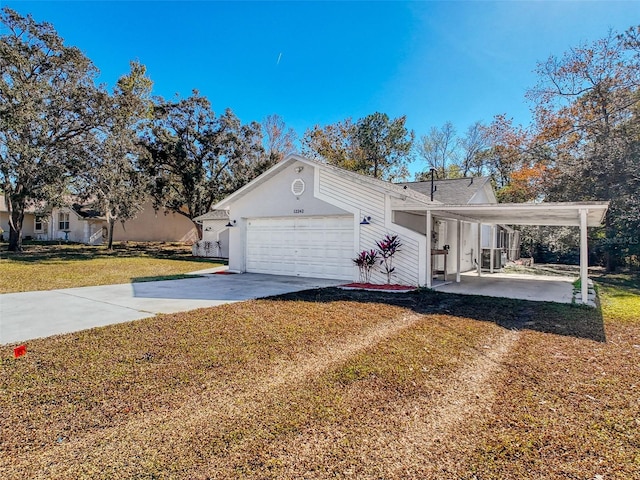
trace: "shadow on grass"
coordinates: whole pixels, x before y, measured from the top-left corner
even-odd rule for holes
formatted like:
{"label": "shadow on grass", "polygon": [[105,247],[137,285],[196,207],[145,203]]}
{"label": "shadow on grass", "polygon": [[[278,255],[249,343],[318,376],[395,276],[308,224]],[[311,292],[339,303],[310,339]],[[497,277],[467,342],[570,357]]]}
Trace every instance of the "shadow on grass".
{"label": "shadow on grass", "polygon": [[347,291],[336,288],[324,288],[293,293],[269,298],[277,300],[320,302],[349,301],[364,303],[382,303],[410,309],[420,314],[445,314],[494,323],[504,328],[519,330],[529,330],[579,338],[602,342],[606,341],[603,319],[601,309],[575,305],[480,296],[448,294],[442,292],[423,290],[405,294],[394,294],[379,292]]}
{"label": "shadow on grass", "polygon": [[143,257],[205,263],[227,264],[227,259],[193,257],[189,246],[182,244],[143,243],[115,244],[113,250],[109,250],[104,246],[90,246],[82,244],[50,242],[25,242],[23,252],[7,252],[5,243],[0,252],[0,257],[16,263],[39,263],[46,262],[51,263],[73,261],[83,261],[101,258],[128,258]]}
{"label": "shadow on grass", "polygon": [[608,286],[622,288],[628,291],[629,294],[633,294],[640,295],[640,273],[629,273],[625,274],[611,274],[591,275],[591,278],[596,282]]}

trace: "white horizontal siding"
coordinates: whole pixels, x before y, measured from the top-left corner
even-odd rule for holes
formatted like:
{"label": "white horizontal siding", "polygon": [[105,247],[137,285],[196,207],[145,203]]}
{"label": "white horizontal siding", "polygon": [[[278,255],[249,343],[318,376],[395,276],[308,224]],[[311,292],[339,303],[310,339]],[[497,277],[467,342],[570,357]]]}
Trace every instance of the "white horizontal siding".
{"label": "white horizontal siding", "polygon": [[320,170],[320,194],[324,197],[332,199],[337,202],[355,207],[365,212],[368,210],[375,211],[384,211],[384,194],[354,183],[333,173]]}
{"label": "white horizontal siding", "polygon": [[[333,172],[320,169],[317,195],[322,199],[357,213],[354,220],[357,233],[355,246],[354,257],[362,250],[377,249],[376,242],[382,240],[387,234],[392,235],[397,234],[402,244],[400,250],[394,257],[395,270],[391,279],[392,283],[416,285],[420,284],[420,244],[418,240],[418,234],[396,225],[391,222],[391,210],[384,193],[341,177]],[[386,276],[383,272],[383,265],[377,265],[372,272],[372,281],[376,283],[386,283]],[[359,225],[364,216],[371,216],[370,225]]]}
{"label": "white horizontal siding", "polygon": [[215,219],[217,220],[204,220],[202,226],[203,224],[203,240],[215,242],[219,239],[219,235],[221,232],[229,227],[226,226],[229,220]]}

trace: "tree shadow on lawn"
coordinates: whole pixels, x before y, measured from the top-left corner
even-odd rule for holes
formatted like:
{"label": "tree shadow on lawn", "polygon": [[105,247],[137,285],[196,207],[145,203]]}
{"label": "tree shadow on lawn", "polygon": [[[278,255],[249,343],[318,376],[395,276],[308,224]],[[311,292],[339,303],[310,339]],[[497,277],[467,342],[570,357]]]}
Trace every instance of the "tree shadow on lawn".
{"label": "tree shadow on lawn", "polygon": [[596,282],[608,286],[622,288],[627,292],[615,294],[618,295],[640,295],[640,272],[629,273],[617,274],[613,273],[596,275],[591,275],[591,278]]}
{"label": "tree shadow on lawn", "polygon": [[17,263],[61,263],[71,261],[82,261],[100,258],[124,258],[147,257],[157,259],[165,259],[181,261],[197,262],[205,264],[211,263],[226,264],[227,260],[212,258],[194,257],[190,249],[184,245],[179,245],[152,243],[115,244],[114,249],[110,251],[104,246],[90,246],[82,244],[49,242],[45,243],[40,242],[32,244],[25,242],[24,252],[9,252],[5,249],[0,253],[1,257]]}
{"label": "tree shadow on lawn", "polygon": [[602,342],[606,341],[603,318],[601,309],[576,305],[471,295],[459,295],[433,291],[423,290],[402,294],[394,294],[381,292],[349,291],[336,288],[326,288],[303,291],[269,298],[277,300],[320,302],[349,301],[364,303],[382,303],[410,309],[419,314],[445,314],[494,323],[504,328],[515,330],[529,330],[579,338]]}

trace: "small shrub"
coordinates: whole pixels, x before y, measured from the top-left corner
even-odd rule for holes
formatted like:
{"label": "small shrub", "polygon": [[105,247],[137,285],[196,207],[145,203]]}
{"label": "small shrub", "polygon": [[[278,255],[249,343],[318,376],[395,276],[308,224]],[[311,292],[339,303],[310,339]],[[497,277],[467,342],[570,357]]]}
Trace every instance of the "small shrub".
{"label": "small shrub", "polygon": [[369,283],[372,269],[375,265],[377,261],[378,257],[378,252],[374,250],[364,250],[358,254],[358,255],[353,261],[359,269],[360,277],[360,281],[363,283]]}
{"label": "small shrub", "polygon": [[386,274],[387,278],[387,284],[391,284],[391,276],[395,270],[393,263],[393,257],[399,250],[402,245],[399,239],[398,235],[392,235],[386,234],[382,241],[376,242],[378,248],[378,252],[382,258],[380,264],[384,266],[382,272]]}

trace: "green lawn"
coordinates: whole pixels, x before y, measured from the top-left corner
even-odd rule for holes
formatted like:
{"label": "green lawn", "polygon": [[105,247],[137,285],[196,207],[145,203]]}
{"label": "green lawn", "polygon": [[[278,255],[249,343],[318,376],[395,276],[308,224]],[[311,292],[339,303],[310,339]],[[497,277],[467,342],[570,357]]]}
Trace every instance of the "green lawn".
{"label": "green lawn", "polygon": [[13,360],[11,346],[0,347],[0,478],[33,478],[168,478],[318,479],[323,478],[396,479],[615,478],[634,479],[640,470],[640,315],[640,297],[636,280],[629,276],[627,284],[600,279],[602,310],[566,305],[421,292],[397,295],[324,289],[143,320],[26,343],[28,355]]}
{"label": "green lawn", "polygon": [[123,283],[169,278],[177,278],[185,273],[221,265],[211,261],[192,257],[189,245],[178,244],[140,243],[136,244],[119,245],[111,252],[100,246],[90,246],[70,244],[54,245],[33,244],[25,246],[25,251],[19,254],[0,250],[0,293],[7,293]]}

